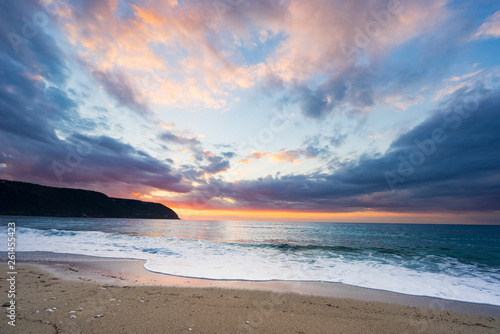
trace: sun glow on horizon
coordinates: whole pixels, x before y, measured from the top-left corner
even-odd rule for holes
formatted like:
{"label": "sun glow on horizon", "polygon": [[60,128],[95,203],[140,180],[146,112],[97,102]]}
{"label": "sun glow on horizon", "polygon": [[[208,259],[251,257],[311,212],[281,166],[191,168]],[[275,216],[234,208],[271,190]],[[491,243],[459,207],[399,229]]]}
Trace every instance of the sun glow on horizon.
{"label": "sun glow on horizon", "polygon": [[500,1],[423,0],[394,2],[372,1],[346,3],[340,0],[234,1],[221,9],[219,1],[132,1],[128,0],[64,1],[5,1],[0,15],[9,37],[0,41],[0,97],[0,120],[7,120],[0,127],[0,178],[52,186],[96,190],[109,196],[164,203],[178,212],[182,218],[248,220],[455,223],[500,223],[500,131]]}
{"label": "sun glow on horizon", "polygon": [[183,208],[177,209],[173,208],[182,220],[225,220],[248,221],[276,221],[299,222],[324,222],[367,223],[404,223],[453,224],[470,224],[471,219],[476,219],[474,214],[464,215],[462,219],[457,219],[453,213],[430,213],[426,214],[418,213],[400,213],[371,211],[338,213],[318,212],[271,211],[261,210],[226,210],[212,209],[200,210]]}

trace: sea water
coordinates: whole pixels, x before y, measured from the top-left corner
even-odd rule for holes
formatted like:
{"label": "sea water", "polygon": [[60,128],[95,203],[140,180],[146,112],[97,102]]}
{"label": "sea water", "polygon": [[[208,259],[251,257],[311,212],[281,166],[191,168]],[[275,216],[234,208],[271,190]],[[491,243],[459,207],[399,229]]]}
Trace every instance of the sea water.
{"label": "sea water", "polygon": [[312,223],[156,220],[25,217],[0,217],[0,232],[6,237],[0,250],[7,251],[7,222],[16,222],[17,251],[46,251],[107,257],[145,259],[145,269],[156,272],[189,277],[226,280],[284,280],[336,282],[409,294],[437,297],[453,300],[500,305],[500,226],[331,223]]}

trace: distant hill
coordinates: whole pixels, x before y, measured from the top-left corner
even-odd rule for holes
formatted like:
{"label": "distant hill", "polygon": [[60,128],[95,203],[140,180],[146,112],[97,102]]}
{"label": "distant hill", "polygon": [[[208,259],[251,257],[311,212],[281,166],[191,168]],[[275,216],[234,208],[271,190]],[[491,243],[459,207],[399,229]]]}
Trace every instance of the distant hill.
{"label": "distant hill", "polygon": [[43,186],[30,183],[0,180],[0,215],[23,216],[79,217],[108,218],[138,218],[161,219],[179,219],[178,215],[171,209],[159,203],[147,202],[109,197],[102,193],[93,191]]}

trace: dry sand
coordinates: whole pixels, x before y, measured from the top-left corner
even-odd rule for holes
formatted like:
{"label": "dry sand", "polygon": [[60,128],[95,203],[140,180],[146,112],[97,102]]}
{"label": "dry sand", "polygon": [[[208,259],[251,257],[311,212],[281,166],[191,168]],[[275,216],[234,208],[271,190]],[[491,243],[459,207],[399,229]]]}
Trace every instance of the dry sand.
{"label": "dry sand", "polygon": [[[182,278],[150,273],[140,268],[141,261],[91,258],[68,256],[63,260],[57,256],[46,258],[37,254],[39,261],[17,265],[16,281],[16,327],[9,326],[7,316],[0,323],[0,333],[222,333],[415,333],[500,333],[500,308],[483,305],[441,302],[435,299],[403,296],[398,300],[397,295],[370,289],[337,289],[336,294],[354,293],[352,298],[359,298],[358,294],[365,293],[366,299],[362,300],[277,292],[283,290],[294,291],[290,282],[225,282]],[[7,268],[5,264],[0,266],[0,303],[8,302]],[[456,308],[460,306],[476,314],[421,307],[407,306],[424,303],[436,307]],[[321,294],[322,290],[316,285],[301,284],[299,293]],[[394,299],[394,303],[377,302],[381,295],[390,300]]]}

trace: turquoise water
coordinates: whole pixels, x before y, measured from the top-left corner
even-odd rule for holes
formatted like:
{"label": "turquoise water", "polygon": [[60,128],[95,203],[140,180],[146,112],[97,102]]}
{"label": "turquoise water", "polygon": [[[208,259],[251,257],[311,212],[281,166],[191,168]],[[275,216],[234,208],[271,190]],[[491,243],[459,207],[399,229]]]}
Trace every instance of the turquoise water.
{"label": "turquoise water", "polygon": [[500,305],[500,226],[428,225],[264,222],[93,219],[24,217],[0,217],[0,226],[5,236],[7,222],[16,221],[18,251],[48,251],[110,257],[134,258],[146,260],[145,268],[152,271],[183,276],[213,279],[262,280],[295,280],[341,282],[348,284],[411,294],[439,297],[449,299]]}

